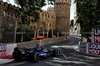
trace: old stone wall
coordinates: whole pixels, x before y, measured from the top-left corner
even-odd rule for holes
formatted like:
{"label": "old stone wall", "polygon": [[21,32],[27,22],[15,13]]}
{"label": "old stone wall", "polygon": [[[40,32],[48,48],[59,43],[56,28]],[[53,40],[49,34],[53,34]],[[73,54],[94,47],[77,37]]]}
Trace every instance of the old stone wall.
{"label": "old stone wall", "polygon": [[[40,11],[40,20],[39,18],[38,22],[32,23],[30,25],[31,28],[32,26],[33,30],[37,31],[37,30],[41,31],[48,30],[46,31],[57,29],[57,31],[62,32],[69,33],[69,29],[70,15],[70,10],[71,0],[55,0],[55,4],[54,2],[55,6],[54,4],[54,10],[53,8],[49,9],[47,10],[49,11],[44,11],[41,13]],[[21,23],[21,18],[18,14],[17,9],[19,7],[12,6],[14,5],[9,4],[6,2],[0,1],[0,14],[3,14],[1,13],[6,14],[12,16],[19,19],[17,21],[18,25],[20,21]],[[0,38],[2,38],[2,33],[0,33],[1,34]],[[2,23],[3,22],[5,21],[2,21],[2,22],[1,22],[0,22],[2,26]],[[1,20],[4,20],[4,19],[1,18]],[[31,17],[30,15],[29,17]],[[10,19],[12,19],[11,17]],[[0,27],[1,29],[1,26]]]}
{"label": "old stone wall", "polygon": [[[19,18],[20,21],[19,15],[18,17],[17,10],[16,12],[17,7],[13,6],[12,5],[7,3],[7,2],[0,1],[0,43],[3,42],[3,43],[10,42],[14,42],[15,28],[16,22],[17,22],[15,18]],[[8,17],[8,15],[9,15],[9,16]],[[12,17],[11,18],[11,16],[12,16]]]}
{"label": "old stone wall", "polygon": [[40,25],[40,29],[43,28],[41,29],[46,29],[48,32],[50,29],[53,30],[56,28],[56,18],[55,14],[45,11],[42,12],[44,13],[40,13],[40,20],[38,21],[41,21],[37,23]]}
{"label": "old stone wall", "polygon": [[[12,39],[14,42],[14,38],[13,38],[9,36],[11,34],[7,35],[9,34],[3,34],[3,32],[6,32],[4,25],[8,26],[10,23],[15,22],[17,21],[12,18],[18,18],[17,23],[19,24],[21,22],[21,18],[18,13],[17,11],[18,7],[15,6],[7,3],[7,2],[0,1],[0,43],[1,41],[2,43],[4,39],[4,42],[9,42],[11,41],[7,39]],[[30,27],[34,28],[32,29],[36,31],[38,30],[41,31],[48,30],[46,31],[53,30],[56,28],[56,18],[55,14],[50,13],[50,12],[45,11],[41,12],[43,13],[39,12],[40,15],[40,19],[36,22],[30,24]],[[28,18],[32,18],[34,17],[28,16]],[[2,14],[3,14],[4,14],[3,16]],[[2,16],[1,18],[1,14]],[[8,17],[9,16],[11,17]],[[7,38],[8,37],[10,38]],[[6,41],[7,40],[9,41]]]}
{"label": "old stone wall", "polygon": [[48,7],[47,12],[49,12],[55,14],[54,7]]}
{"label": "old stone wall", "polygon": [[38,23],[31,23],[31,25],[34,30],[37,30],[42,31],[47,30],[47,31],[56,29],[56,18],[55,14],[45,11],[44,10],[41,14],[40,12],[40,19],[36,22]]}
{"label": "old stone wall", "polygon": [[0,10],[0,14],[4,13],[5,14],[18,18],[18,22],[22,21],[21,20],[21,18],[18,14],[17,9],[19,7],[15,7],[14,5],[9,4],[6,2],[0,1],[0,8],[1,6]]}
{"label": "old stone wall", "polygon": [[[40,18],[37,23],[31,23],[32,28],[35,30],[42,30],[46,29],[48,31],[51,29],[55,29],[56,28],[55,24],[56,26],[56,18],[55,14],[53,14],[47,11],[46,11],[41,12],[43,13],[39,12],[40,14]],[[6,2],[0,1],[0,14],[3,13],[14,17],[18,18],[18,19],[17,23],[21,22],[21,18],[18,14],[17,9],[19,7],[15,7],[14,5],[9,4]],[[30,18],[31,18],[31,17],[30,16]],[[2,20],[2,19],[1,18],[1,20]]]}
{"label": "old stone wall", "polygon": [[[40,20],[39,18],[38,23],[35,23],[31,24],[31,25],[34,30],[38,30],[36,29],[41,30],[47,29],[45,30],[49,31],[51,28],[51,30],[56,29],[61,32],[69,32],[69,28],[70,14],[70,10],[71,0],[55,0],[54,10],[53,8],[50,8],[46,11],[42,11],[44,12],[40,13]],[[18,21],[18,23],[21,22],[21,18],[18,14],[17,9],[19,7],[12,6],[14,5],[9,4],[6,2],[0,1],[0,14],[3,13],[8,14],[6,15],[11,15],[11,16],[19,18],[18,19],[17,23]]]}

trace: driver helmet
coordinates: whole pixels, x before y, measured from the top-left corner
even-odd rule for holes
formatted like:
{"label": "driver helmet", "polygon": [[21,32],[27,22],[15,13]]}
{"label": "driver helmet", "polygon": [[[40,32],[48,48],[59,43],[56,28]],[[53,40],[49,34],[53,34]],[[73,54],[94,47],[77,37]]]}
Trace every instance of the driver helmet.
{"label": "driver helmet", "polygon": [[41,46],[37,44],[36,48],[38,49],[42,49],[39,47]]}

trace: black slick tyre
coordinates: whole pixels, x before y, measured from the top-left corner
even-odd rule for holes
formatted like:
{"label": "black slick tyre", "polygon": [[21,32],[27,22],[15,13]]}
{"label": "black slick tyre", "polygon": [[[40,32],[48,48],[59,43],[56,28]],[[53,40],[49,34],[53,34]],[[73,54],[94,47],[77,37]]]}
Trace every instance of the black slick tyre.
{"label": "black slick tyre", "polygon": [[22,58],[21,57],[20,51],[14,51],[12,57],[13,55],[13,58],[17,61],[18,61]]}
{"label": "black slick tyre", "polygon": [[53,50],[53,56],[56,57],[58,56],[58,50]]}
{"label": "black slick tyre", "polygon": [[37,53],[31,53],[30,57],[31,61],[36,62],[39,60],[39,54]]}

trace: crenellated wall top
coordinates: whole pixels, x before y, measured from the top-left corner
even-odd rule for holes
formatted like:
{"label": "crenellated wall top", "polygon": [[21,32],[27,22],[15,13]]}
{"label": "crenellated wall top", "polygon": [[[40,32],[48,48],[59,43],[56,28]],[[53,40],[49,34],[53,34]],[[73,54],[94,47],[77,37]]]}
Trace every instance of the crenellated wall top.
{"label": "crenellated wall top", "polygon": [[8,2],[0,1],[0,6],[4,7],[2,8],[8,8],[6,7],[11,8],[15,8],[13,9],[19,8],[14,5],[13,5],[6,3]]}
{"label": "crenellated wall top", "polygon": [[66,4],[71,5],[71,0],[55,0],[55,3]]}

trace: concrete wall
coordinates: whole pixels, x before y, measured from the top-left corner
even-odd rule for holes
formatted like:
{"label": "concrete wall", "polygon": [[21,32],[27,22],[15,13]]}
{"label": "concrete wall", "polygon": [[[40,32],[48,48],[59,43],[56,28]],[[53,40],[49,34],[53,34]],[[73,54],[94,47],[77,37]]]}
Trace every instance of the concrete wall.
{"label": "concrete wall", "polygon": [[41,46],[49,44],[58,42],[63,41],[68,39],[65,37],[60,37],[58,38],[53,38],[40,40],[32,41],[19,43],[16,45],[19,47],[32,48],[34,45],[35,47],[37,43],[38,44]]}

